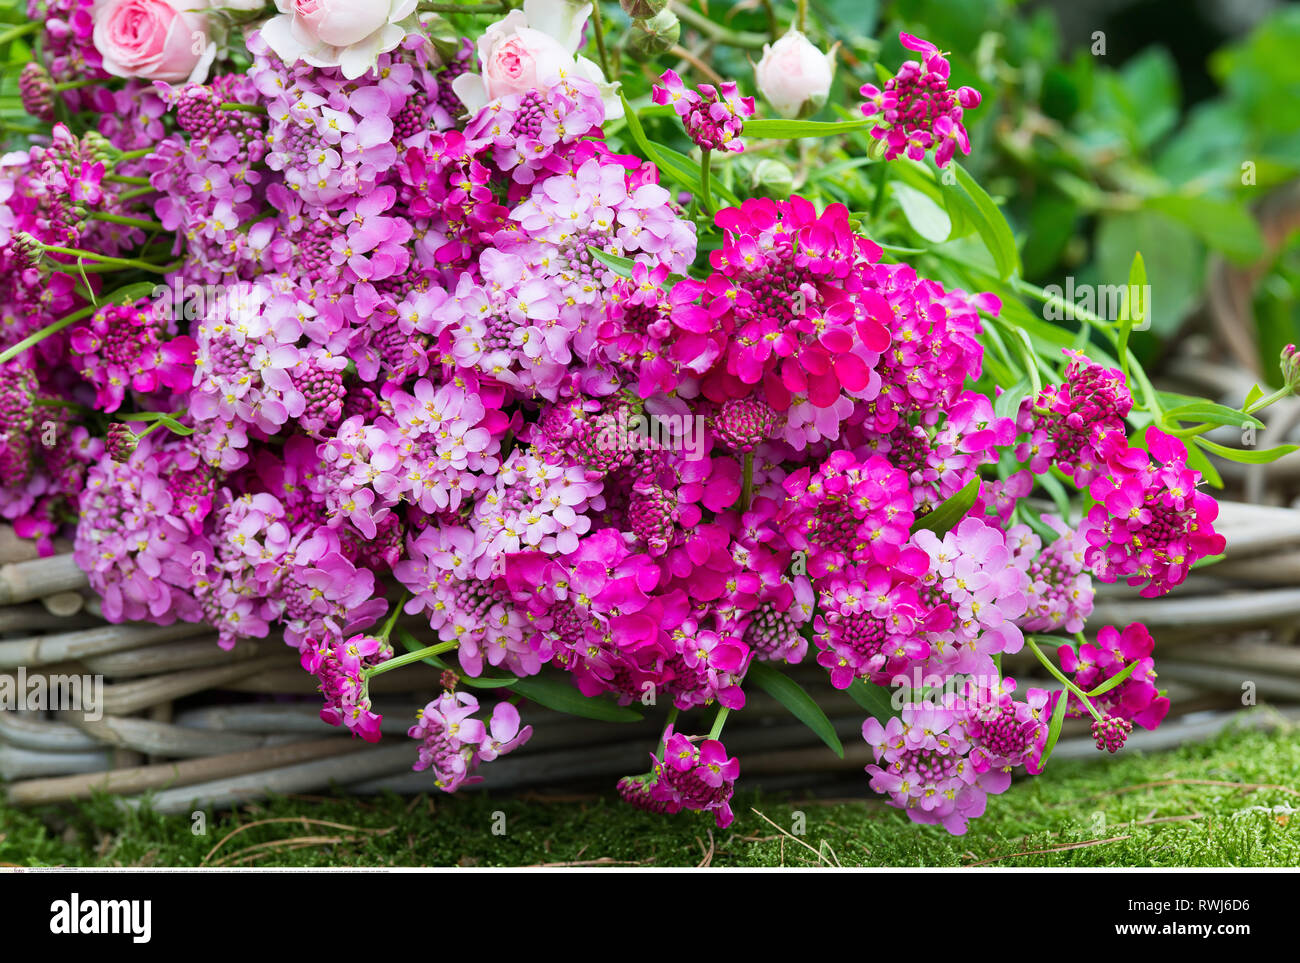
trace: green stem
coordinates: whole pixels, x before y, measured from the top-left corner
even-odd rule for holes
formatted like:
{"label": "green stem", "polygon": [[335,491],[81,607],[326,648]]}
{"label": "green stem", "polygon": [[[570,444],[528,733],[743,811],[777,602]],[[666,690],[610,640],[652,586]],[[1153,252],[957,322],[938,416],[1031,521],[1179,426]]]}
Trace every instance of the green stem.
{"label": "green stem", "polygon": [[741,508],[742,512],[748,511],[752,503],[753,489],[753,452],[746,452],[743,461],[743,474],[741,500]]}
{"label": "green stem", "polygon": [[409,598],[409,592],[403,590],[402,594],[382,627],[381,631],[378,638],[384,641],[388,640],[405,603]]}
{"label": "green stem", "polygon": [[157,189],[151,186],[142,186],[122,193],[118,195],[118,201],[125,201],[153,193],[157,193]]}
{"label": "green stem", "polygon": [[801,33],[806,33],[807,27],[807,12],[808,4],[807,0],[798,0],[797,7],[797,18],[798,28]]}
{"label": "green stem", "polygon": [[109,174],[103,178],[106,182],[137,186],[148,186],[150,182],[149,178],[145,177]]}
{"label": "green stem", "polygon": [[119,224],[149,230],[162,229],[163,225],[154,220],[123,215],[114,214],[103,212],[96,212],[89,215],[89,219],[109,223]]}
{"label": "green stem", "polygon": [[1092,704],[1087,694],[1061,672],[1057,667],[1040,649],[1032,637],[1026,637],[1025,642],[1048,671],[1072,693],[1078,697],[1090,714],[1099,722],[1105,722],[1104,718]]}
{"label": "green stem", "polygon": [[873,224],[878,221],[883,205],[886,184],[888,177],[888,162],[882,159],[878,163],[874,178],[875,192],[873,197],[870,218]]}
{"label": "green stem", "polygon": [[261,105],[252,105],[233,102],[224,102],[218,105],[220,109],[228,111],[241,111],[250,113],[267,114],[267,108]]}
{"label": "green stem", "polygon": [[710,162],[711,150],[703,148],[701,163],[701,203],[712,224],[715,214],[715,208],[713,204],[710,185],[711,177],[711,166]]}
{"label": "green stem", "polygon": [[123,161],[143,158],[152,154],[155,148],[144,148],[140,149],[121,153],[112,160],[115,164]]}
{"label": "green stem", "polygon": [[508,12],[510,5],[504,0],[498,3],[470,4],[453,3],[421,2],[417,9],[422,12],[442,13],[485,14],[499,14]]}
{"label": "green stem", "polygon": [[729,707],[721,706],[718,711],[710,731],[707,738],[713,740],[719,738],[723,730],[725,723],[730,711]]}
{"label": "green stem", "polygon": [[365,670],[364,674],[367,679],[373,676],[437,655],[453,650],[459,645],[459,641],[455,640],[437,644],[398,656]]}
{"label": "green stem", "polygon": [[607,80],[615,76],[611,72],[606,48],[603,25],[603,19],[599,0],[592,0],[592,24],[602,70]]}
{"label": "green stem", "polygon": [[[669,727],[673,725],[678,717],[680,709],[674,705],[668,712],[663,731],[666,732]],[[656,758],[663,759],[666,742],[661,736],[656,754]]]}
{"label": "green stem", "polygon": [[0,363],[7,362],[29,348],[78,321],[93,314],[96,309],[94,305],[88,305],[80,310],[55,321],[0,353]]}
{"label": "green stem", "polygon": [[716,23],[707,16],[696,11],[685,5],[676,3],[671,6],[674,13],[683,21],[712,39],[731,46],[749,49],[761,49],[769,40],[764,34],[730,30]]}
{"label": "green stem", "polygon": [[36,21],[23,24],[12,28],[4,33],[0,33],[0,47],[12,41],[23,37],[40,29],[44,24],[40,21]]}
{"label": "green stem", "polygon": [[[87,250],[48,245],[40,245],[44,251],[79,258],[86,258],[107,265],[112,265],[123,268],[133,268],[163,274],[167,273],[170,268],[137,260],[108,257]],[[72,268],[76,265],[62,265],[63,268]]]}
{"label": "green stem", "polygon": [[52,85],[51,89],[55,92],[60,92],[68,90],[77,89],[100,84],[103,81],[91,79],[90,80],[70,81]]}

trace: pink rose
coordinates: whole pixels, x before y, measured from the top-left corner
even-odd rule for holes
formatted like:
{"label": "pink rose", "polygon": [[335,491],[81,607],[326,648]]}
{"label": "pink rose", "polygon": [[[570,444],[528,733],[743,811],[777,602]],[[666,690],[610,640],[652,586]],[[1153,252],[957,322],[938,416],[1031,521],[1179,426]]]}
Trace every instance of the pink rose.
{"label": "pink rose", "polygon": [[513,9],[501,20],[489,26],[476,43],[481,74],[463,73],[453,81],[452,88],[471,115],[489,102],[502,97],[534,91],[544,92],[569,74],[590,81],[601,90],[607,120],[622,116],[621,102],[615,94],[615,85],[608,84],[599,67],[576,52],[582,42],[583,28],[592,10],[590,3],[573,0],[523,0],[522,9]]}
{"label": "pink rose", "polygon": [[416,14],[417,0],[274,0],[279,13],[260,27],[260,37],[287,64],[302,62],[318,67],[338,67],[346,79],[357,79],[374,68],[380,55],[393,50],[401,44],[409,31],[417,28]]}
{"label": "pink rose", "polygon": [[832,83],[834,64],[834,50],[829,54],[822,53],[803,33],[793,28],[774,44],[764,46],[764,55],[755,68],[755,79],[760,92],[773,108],[785,118],[805,117],[817,112],[825,103]]}
{"label": "pink rose", "polygon": [[524,27],[517,29],[514,35],[493,45],[482,60],[483,78],[490,99],[537,90],[557,81],[561,70],[573,70],[574,57],[552,37],[542,32]]}
{"label": "pink rose", "polygon": [[346,47],[364,40],[389,22],[389,5],[371,0],[290,0],[280,8],[288,7],[287,12],[294,14],[298,25],[311,39],[337,47]]}
{"label": "pink rose", "polygon": [[173,82],[186,80],[199,71],[205,72],[213,51],[208,38],[206,19],[183,8],[201,5],[190,0],[102,0],[94,9],[93,43],[103,58],[104,69],[112,75]]}

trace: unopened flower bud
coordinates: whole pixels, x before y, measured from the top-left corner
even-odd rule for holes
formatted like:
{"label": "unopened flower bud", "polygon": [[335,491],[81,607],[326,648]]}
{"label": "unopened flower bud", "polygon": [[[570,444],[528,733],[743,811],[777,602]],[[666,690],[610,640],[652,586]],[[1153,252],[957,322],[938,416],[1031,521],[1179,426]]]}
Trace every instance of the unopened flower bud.
{"label": "unopened flower bud", "polygon": [[54,121],[54,92],[51,78],[44,65],[32,61],[24,67],[20,75],[19,82],[21,100],[25,111],[30,115],[48,123]]}
{"label": "unopened flower bud", "polygon": [[779,160],[769,159],[760,160],[754,167],[751,175],[753,189],[763,195],[774,199],[783,200],[788,198],[792,192],[794,176],[790,168]]}
{"label": "unopened flower bud", "polygon": [[628,36],[627,49],[632,56],[640,58],[648,58],[656,56],[675,46],[680,38],[681,26],[675,14],[666,9],[647,20],[638,20],[633,22],[631,31]]}
{"label": "unopened flower bud", "polygon": [[822,53],[800,30],[793,28],[774,44],[764,46],[763,56],[755,68],[756,83],[761,94],[778,113],[787,118],[809,117],[823,107],[828,97],[834,74],[834,48],[828,53]]}
{"label": "unopened flower bud", "polygon": [[34,267],[39,263],[44,254],[44,247],[40,241],[27,232],[19,231],[12,236],[11,242],[13,254],[19,263],[26,267]]}
{"label": "unopened flower bud", "polygon": [[95,130],[89,130],[81,137],[83,150],[91,156],[94,160],[107,163],[114,153],[114,149],[108,140],[102,134]]}
{"label": "unopened flower bud", "polygon": [[1282,350],[1280,366],[1283,384],[1291,389],[1293,393],[1300,394],[1300,352],[1295,344],[1289,344]]}
{"label": "unopened flower bud", "polygon": [[620,0],[620,5],[624,12],[634,21],[649,20],[664,10],[667,5],[667,0]]}
{"label": "unopened flower bud", "polygon": [[132,430],[123,423],[116,422],[109,425],[106,440],[106,450],[112,460],[119,463],[126,463],[135,452],[138,442],[138,438]]}

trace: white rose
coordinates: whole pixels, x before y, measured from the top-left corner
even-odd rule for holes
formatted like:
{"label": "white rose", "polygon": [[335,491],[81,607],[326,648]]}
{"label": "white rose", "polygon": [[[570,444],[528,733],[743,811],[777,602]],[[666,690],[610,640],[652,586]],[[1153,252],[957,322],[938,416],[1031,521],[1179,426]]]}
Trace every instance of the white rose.
{"label": "white rose", "polygon": [[755,76],[758,89],[771,106],[785,118],[805,117],[814,113],[824,105],[829,94],[834,72],[834,48],[828,53],[823,53],[801,32],[794,27],[774,44],[764,46],[763,56],[755,68]]}
{"label": "white rose", "polygon": [[535,90],[544,91],[568,74],[593,82],[602,91],[606,120],[622,116],[621,102],[615,93],[617,85],[607,83],[599,67],[587,58],[576,55],[583,28],[592,9],[590,2],[580,4],[564,0],[524,0],[523,9],[511,11],[504,19],[489,26],[477,43],[477,50],[481,74],[467,73],[459,75],[452,83],[453,90],[472,115],[490,101],[506,96]]}
{"label": "white rose", "polygon": [[346,78],[356,79],[374,67],[379,55],[397,48],[409,31],[415,28],[416,0],[275,0],[279,14],[266,22],[260,29],[261,36],[275,53],[288,65],[300,61],[319,67],[339,67]]}

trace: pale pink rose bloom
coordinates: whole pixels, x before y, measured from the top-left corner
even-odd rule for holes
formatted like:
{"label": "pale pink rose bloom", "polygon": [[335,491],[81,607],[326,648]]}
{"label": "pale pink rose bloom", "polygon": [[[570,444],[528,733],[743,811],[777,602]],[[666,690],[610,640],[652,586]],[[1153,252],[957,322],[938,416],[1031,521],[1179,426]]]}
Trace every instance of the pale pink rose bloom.
{"label": "pale pink rose bloom", "polygon": [[206,6],[206,0],[100,0],[93,9],[93,43],[102,56],[104,69],[111,75],[172,82],[204,79],[215,54],[215,45],[209,40],[205,15],[192,9]]}
{"label": "pale pink rose bloom", "polygon": [[764,45],[764,55],[755,67],[756,84],[761,94],[776,111],[786,118],[793,118],[812,115],[825,104],[832,84],[834,68],[834,47],[830,53],[823,53],[801,32],[793,28],[773,45]]}

